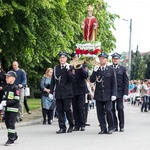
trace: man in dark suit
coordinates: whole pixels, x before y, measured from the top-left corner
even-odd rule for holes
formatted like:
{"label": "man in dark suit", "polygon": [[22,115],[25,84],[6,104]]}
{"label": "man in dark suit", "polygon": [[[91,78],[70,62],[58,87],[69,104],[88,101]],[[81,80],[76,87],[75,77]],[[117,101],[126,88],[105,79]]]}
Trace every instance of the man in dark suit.
{"label": "man in dark suit", "polygon": [[[115,73],[112,67],[111,66],[107,66],[108,56],[107,54],[103,53],[102,53],[98,55],[100,62],[100,68],[99,66],[95,66],[92,74],[90,77],[90,80],[93,84],[95,81],[96,85],[96,86],[94,94],[94,99],[96,100],[96,104],[97,114],[98,120],[100,124],[101,130],[99,133],[99,134],[103,134],[107,133],[108,134],[112,134],[114,130],[114,123],[112,109],[112,101],[116,99],[117,90],[116,77]],[[106,123],[107,124],[108,122],[108,132]],[[107,118],[107,121],[106,120]]]}
{"label": "man in dark suit", "polygon": [[[81,131],[85,131],[85,94],[89,93],[87,86],[86,80],[88,77],[88,69],[86,64],[81,64],[77,67],[73,69],[75,69],[75,79],[73,83],[74,98],[72,100],[73,110],[73,114],[75,122],[75,126],[74,131],[79,131],[81,127]],[[77,57],[76,53],[72,53],[72,57],[74,61],[78,61],[78,55]]]}
{"label": "man in dark suit", "polygon": [[67,131],[69,133],[73,131],[74,124],[73,121],[73,115],[71,107],[71,99],[72,99],[74,95],[73,94],[72,83],[74,79],[74,75],[72,72],[73,67],[68,64],[67,61],[67,54],[66,52],[62,52],[59,54],[60,60],[59,58],[60,64],[55,66],[54,69],[51,81],[50,89],[50,93],[54,93],[52,92],[55,91],[56,105],[57,110],[58,114],[58,118],[60,130],[55,133],[59,134],[67,132],[66,131],[65,118],[65,113],[69,124],[69,127]]}
{"label": "man in dark suit", "polygon": [[[112,61],[113,65],[112,66],[114,69],[116,73],[117,83],[117,98],[114,102],[113,100],[113,110],[114,122],[114,126],[116,129],[117,132],[118,130],[118,121],[119,119],[119,122],[120,132],[124,132],[124,111],[123,100],[129,98],[127,97],[128,93],[129,83],[129,79],[127,74],[126,72],[126,68],[120,65],[119,64],[120,59],[121,55],[117,53],[113,53],[115,54],[112,54]],[[116,108],[118,112],[118,119],[117,117],[116,112]]]}

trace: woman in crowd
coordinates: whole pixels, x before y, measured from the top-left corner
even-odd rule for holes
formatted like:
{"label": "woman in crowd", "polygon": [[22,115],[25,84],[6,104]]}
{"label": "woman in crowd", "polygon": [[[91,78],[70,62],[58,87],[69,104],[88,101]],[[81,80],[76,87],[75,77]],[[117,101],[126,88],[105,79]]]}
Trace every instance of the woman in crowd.
{"label": "woman in crowd", "polygon": [[53,97],[50,93],[50,87],[51,79],[53,71],[53,69],[51,68],[47,68],[47,69],[43,77],[42,78],[41,82],[40,87],[42,91],[42,97],[41,101],[42,107],[43,120],[43,124],[46,124],[46,115],[48,118],[48,124],[51,124],[53,119],[54,103]]}

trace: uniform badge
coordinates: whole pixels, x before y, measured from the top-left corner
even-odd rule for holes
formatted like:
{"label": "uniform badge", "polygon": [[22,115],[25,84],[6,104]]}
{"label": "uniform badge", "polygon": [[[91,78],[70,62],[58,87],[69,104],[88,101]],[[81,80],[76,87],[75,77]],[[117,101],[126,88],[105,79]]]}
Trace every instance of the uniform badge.
{"label": "uniform badge", "polygon": [[101,76],[97,76],[96,79],[97,82],[101,82],[102,80]]}
{"label": "uniform badge", "polygon": [[14,99],[14,92],[9,92],[8,95],[8,99]]}
{"label": "uniform badge", "polygon": [[16,95],[19,95],[20,94],[19,90],[16,90]]}

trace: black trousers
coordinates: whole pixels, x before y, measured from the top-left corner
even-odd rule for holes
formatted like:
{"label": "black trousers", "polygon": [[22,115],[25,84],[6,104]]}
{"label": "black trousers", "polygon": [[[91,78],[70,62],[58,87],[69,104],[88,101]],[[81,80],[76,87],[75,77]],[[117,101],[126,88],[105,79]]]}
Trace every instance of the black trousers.
{"label": "black trousers", "polygon": [[118,98],[114,101],[113,102],[113,107],[112,112],[113,110],[114,124],[114,128],[118,129],[118,123],[120,128],[124,128],[124,111],[123,98]]}
{"label": "black trousers", "polygon": [[24,100],[24,105],[27,112],[29,112],[29,108],[27,102],[27,97],[25,95]]}
{"label": "black trousers", "polygon": [[73,117],[73,113],[71,107],[71,99],[56,99],[56,108],[58,113],[58,117],[59,127],[62,129],[66,130],[65,118],[66,116],[69,123],[70,127],[73,127],[74,126]]}
{"label": "black trousers", "polygon": [[89,103],[85,103],[85,123],[87,123],[88,113],[88,111]]}
{"label": "black trousers", "polygon": [[17,117],[17,113],[15,112],[7,112],[6,110],[5,115],[5,124],[7,128],[8,132],[8,139],[12,141],[15,141],[17,137],[17,132],[15,130],[15,125]]}
{"label": "black trousers", "polygon": [[53,121],[53,114],[54,110],[49,109],[51,110],[49,110],[42,108],[43,120],[43,122],[47,123],[46,122],[46,117],[48,118],[48,122],[49,124],[52,119]]}
{"label": "black trousers", "polygon": [[104,102],[100,101],[96,101],[96,105],[97,113],[98,120],[100,124],[101,130],[107,130],[107,122],[108,124],[108,130],[112,130],[114,127],[113,128],[114,124],[112,109],[112,101],[106,101]]}
{"label": "black trousers", "polygon": [[73,114],[75,122],[75,126],[78,127],[85,127],[85,118],[86,120],[85,115],[85,94],[81,95],[74,96],[74,97],[72,101],[73,109]]}

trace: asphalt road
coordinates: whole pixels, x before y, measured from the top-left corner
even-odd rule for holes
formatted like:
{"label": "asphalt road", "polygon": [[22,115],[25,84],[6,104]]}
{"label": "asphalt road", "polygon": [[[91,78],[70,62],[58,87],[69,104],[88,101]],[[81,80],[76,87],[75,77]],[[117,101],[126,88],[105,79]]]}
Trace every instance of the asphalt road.
{"label": "asphalt road", "polygon": [[89,113],[88,122],[92,126],[86,127],[86,131],[78,131],[71,133],[67,133],[59,135],[55,133],[59,129],[58,126],[57,119],[55,119],[52,125],[44,125],[40,124],[21,127],[16,128],[19,136],[19,140],[17,140],[13,146],[3,146],[7,139],[7,130],[0,130],[0,150],[9,150],[7,149],[16,150],[71,150],[99,150],[97,149],[104,150],[149,150],[150,144],[150,112],[144,113],[146,112],[140,113],[140,107],[136,106],[132,106],[125,103],[125,132],[115,132],[111,135],[99,135],[98,133],[100,130],[97,119],[96,114],[96,110],[94,109],[90,110]]}

